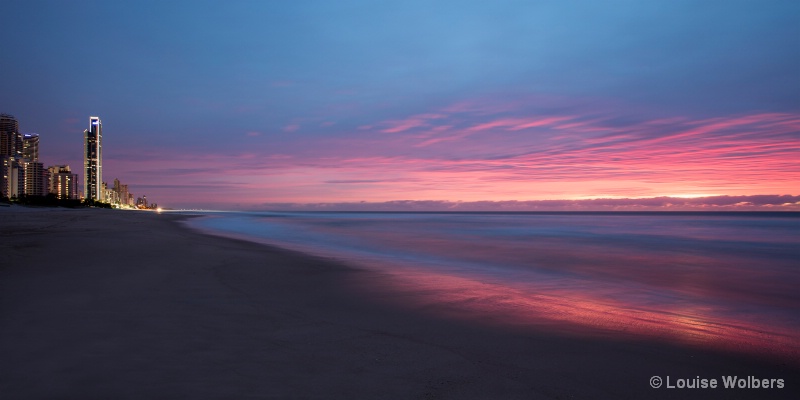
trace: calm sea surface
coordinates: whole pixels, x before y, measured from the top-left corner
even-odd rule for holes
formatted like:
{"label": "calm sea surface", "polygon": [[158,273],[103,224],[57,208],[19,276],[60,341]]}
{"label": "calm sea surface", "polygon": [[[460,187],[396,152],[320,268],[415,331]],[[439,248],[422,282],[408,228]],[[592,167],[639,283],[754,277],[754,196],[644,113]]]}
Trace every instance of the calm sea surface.
{"label": "calm sea surface", "polygon": [[490,313],[509,323],[556,326],[658,338],[694,344],[795,357],[800,353],[800,214],[794,213],[592,213],[283,213],[265,212],[219,213],[189,220],[189,225],[209,232],[257,241],[341,260],[360,266],[386,272],[398,278],[397,290],[418,291],[421,302],[447,303],[478,315]]}

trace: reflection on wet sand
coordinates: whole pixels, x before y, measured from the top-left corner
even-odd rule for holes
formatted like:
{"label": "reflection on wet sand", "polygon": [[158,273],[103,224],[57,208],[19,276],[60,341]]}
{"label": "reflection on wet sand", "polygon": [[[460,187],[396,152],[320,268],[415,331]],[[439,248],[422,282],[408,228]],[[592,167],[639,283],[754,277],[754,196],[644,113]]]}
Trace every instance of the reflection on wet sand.
{"label": "reflection on wet sand", "polygon": [[492,214],[295,213],[291,214],[245,213],[195,221],[202,228],[338,259],[387,274],[391,278],[381,282],[365,282],[360,289],[380,292],[383,296],[430,313],[504,326],[539,328],[582,336],[606,335],[619,338],[655,339],[734,352],[756,353],[794,360],[800,359],[800,271],[800,219],[796,213],[774,214],[743,213],[734,215],[703,213],[687,215],[653,214]]}
{"label": "reflection on wet sand", "polygon": [[474,279],[421,270],[414,271],[404,270],[379,283],[366,281],[360,288],[372,292],[384,292],[383,297],[430,314],[504,327],[541,330],[584,337],[600,336],[621,339],[661,340],[723,351],[747,353],[795,361],[800,357],[800,340],[796,331],[790,326],[782,326],[778,323],[761,323],[710,315],[708,308],[689,304],[678,306],[651,306],[644,309],[641,304],[598,298],[579,291],[549,288],[538,290],[534,284],[525,289],[483,282]]}

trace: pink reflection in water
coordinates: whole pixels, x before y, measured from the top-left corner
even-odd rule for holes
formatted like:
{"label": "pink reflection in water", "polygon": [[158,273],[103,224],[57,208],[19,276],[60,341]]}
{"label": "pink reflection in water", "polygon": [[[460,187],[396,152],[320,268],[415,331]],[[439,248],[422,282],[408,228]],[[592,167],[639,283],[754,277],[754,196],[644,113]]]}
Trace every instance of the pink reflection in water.
{"label": "pink reflection in water", "polygon": [[637,339],[653,339],[712,349],[761,355],[796,361],[800,358],[800,340],[794,328],[772,323],[768,324],[710,315],[710,310],[691,304],[676,306],[648,306],[644,309],[641,304],[610,300],[577,290],[546,288],[540,289],[530,283],[526,289],[421,269],[399,271],[393,268],[384,270],[391,278],[377,282],[362,282],[359,289],[378,294],[391,302],[442,317],[466,320],[495,326],[541,330],[583,337],[604,337]]}
{"label": "pink reflection in water", "polygon": [[506,327],[541,330],[580,336],[659,340],[712,349],[757,354],[800,362],[800,296],[796,289],[800,276],[800,233],[797,217],[765,217],[757,213],[732,215],[633,215],[379,214],[311,214],[274,215],[205,220],[234,236],[271,243],[327,257],[333,257],[380,272],[388,278],[360,282],[359,289],[371,292],[377,297],[432,314]]}

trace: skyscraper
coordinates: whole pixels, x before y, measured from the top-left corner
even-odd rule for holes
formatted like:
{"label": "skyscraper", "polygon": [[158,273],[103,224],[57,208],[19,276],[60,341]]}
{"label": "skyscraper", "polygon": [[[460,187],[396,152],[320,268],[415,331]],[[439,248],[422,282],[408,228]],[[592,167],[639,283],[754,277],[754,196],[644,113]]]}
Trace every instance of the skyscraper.
{"label": "skyscraper", "polygon": [[68,165],[49,166],[49,192],[55,194],[58,199],[78,199],[78,175],[72,173]]}
{"label": "skyscraper", "polygon": [[127,185],[122,185],[118,178],[115,178],[112,189],[112,193],[114,193],[115,201],[118,206],[127,205],[127,199],[128,195],[127,190]]}
{"label": "skyscraper", "polygon": [[84,198],[97,201],[103,201],[102,175],[102,148],[101,144],[102,138],[102,124],[99,117],[91,116],[89,128],[84,131],[85,140],[84,153],[84,164],[85,168],[84,179]]}
{"label": "skyscraper", "polygon": [[4,113],[0,115],[0,131],[4,131],[17,132],[19,131],[19,127],[18,122],[14,116],[9,114]]}
{"label": "skyscraper", "polygon": [[22,155],[22,136],[19,132],[19,125],[14,116],[7,114],[0,114],[0,156],[9,157],[15,160],[20,160]]}
{"label": "skyscraper", "polygon": [[21,165],[22,157],[22,136],[19,132],[19,126],[18,122],[14,116],[7,114],[0,114],[0,197],[8,197],[24,195],[24,172]]}
{"label": "skyscraper", "polygon": [[26,161],[23,163],[24,167],[24,194],[30,196],[45,196],[48,192],[48,171],[46,170],[41,162],[33,161]]}
{"label": "skyscraper", "polygon": [[12,188],[11,187],[11,176],[13,172],[13,162],[11,158],[0,155],[0,199],[5,198],[11,197]]}
{"label": "skyscraper", "polygon": [[48,172],[39,160],[39,135],[35,133],[31,134],[24,134],[22,137],[22,164],[24,168],[24,189],[25,195],[32,196],[45,196],[48,192]]}
{"label": "skyscraper", "polygon": [[35,162],[39,161],[39,135],[35,133],[30,134],[24,134],[22,140],[22,156],[26,161],[30,161]]}
{"label": "skyscraper", "polygon": [[0,197],[11,198],[18,198],[25,194],[25,175],[24,164],[15,160],[10,157],[0,157],[0,169],[2,169],[2,182],[0,185]]}

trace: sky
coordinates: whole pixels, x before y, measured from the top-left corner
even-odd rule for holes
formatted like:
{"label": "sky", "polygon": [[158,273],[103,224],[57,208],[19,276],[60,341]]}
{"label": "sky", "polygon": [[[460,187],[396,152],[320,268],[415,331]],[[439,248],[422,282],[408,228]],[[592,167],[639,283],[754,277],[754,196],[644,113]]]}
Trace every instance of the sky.
{"label": "sky", "polygon": [[[480,210],[505,206],[567,209],[608,199],[606,207],[667,207],[684,198],[685,207],[748,205],[800,210],[800,2],[794,1],[282,1],[8,1],[3,1],[3,61],[0,70],[0,112],[15,115],[23,133],[38,133],[44,165],[67,164],[82,175],[83,132],[94,114],[103,121],[103,179],[110,183],[118,177],[133,193],[172,208],[253,209],[329,205],[357,208],[381,204],[390,208],[471,206]],[[652,197],[674,199],[652,203]]]}

